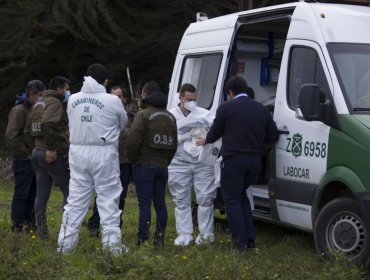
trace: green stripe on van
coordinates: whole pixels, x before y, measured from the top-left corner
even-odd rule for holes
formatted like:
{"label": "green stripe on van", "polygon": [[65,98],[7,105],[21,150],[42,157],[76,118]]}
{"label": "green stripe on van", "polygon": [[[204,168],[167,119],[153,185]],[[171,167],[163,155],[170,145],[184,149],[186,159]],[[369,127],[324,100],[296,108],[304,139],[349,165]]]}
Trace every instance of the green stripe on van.
{"label": "green stripe on van", "polygon": [[329,135],[329,142],[327,166],[327,172],[321,182],[321,185],[324,186],[332,182],[340,182],[344,184],[354,192],[370,191],[370,116],[366,115],[357,116],[353,115],[339,115],[339,121],[341,129],[337,130],[332,128]]}

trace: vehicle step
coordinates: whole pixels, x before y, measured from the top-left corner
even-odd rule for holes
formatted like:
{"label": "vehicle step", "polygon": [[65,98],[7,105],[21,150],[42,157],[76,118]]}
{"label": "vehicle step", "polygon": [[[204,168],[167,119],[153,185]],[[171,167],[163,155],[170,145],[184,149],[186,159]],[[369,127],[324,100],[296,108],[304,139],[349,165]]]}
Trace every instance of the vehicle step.
{"label": "vehicle step", "polygon": [[258,197],[262,198],[269,199],[269,186],[267,185],[253,185],[252,187],[251,185],[253,197]]}

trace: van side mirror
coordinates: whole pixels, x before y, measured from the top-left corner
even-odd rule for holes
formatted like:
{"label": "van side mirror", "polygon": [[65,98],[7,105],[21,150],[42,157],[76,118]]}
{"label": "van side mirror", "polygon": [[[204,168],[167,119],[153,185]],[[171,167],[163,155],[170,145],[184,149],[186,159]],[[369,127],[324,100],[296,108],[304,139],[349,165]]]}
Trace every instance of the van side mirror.
{"label": "van side mirror", "polygon": [[321,120],[321,119],[320,92],[318,85],[314,84],[305,84],[301,87],[300,91],[298,103],[298,108],[296,109],[300,110],[305,120],[310,121]]}
{"label": "van side mirror", "polygon": [[332,100],[330,98],[326,98],[325,93],[320,91],[319,85],[315,84],[305,84],[301,87],[300,91],[297,110],[297,116],[302,115],[305,120],[310,121],[320,121],[334,128],[340,129],[339,121],[335,112]]}

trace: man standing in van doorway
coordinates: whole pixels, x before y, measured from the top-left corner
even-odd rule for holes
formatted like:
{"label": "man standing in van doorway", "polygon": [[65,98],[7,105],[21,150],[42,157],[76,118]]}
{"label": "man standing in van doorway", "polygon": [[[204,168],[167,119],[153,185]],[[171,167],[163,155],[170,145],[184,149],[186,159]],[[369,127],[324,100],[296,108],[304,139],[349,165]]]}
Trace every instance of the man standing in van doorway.
{"label": "man standing in van doorway", "polygon": [[214,142],[222,136],[222,143],[221,154],[223,158],[221,165],[221,189],[227,213],[229,230],[231,231],[234,244],[239,251],[244,251],[255,246],[256,232],[254,225],[250,203],[247,197],[246,190],[255,178],[258,176],[261,169],[261,159],[264,149],[264,144],[271,144],[277,141],[279,136],[276,125],[267,109],[261,104],[249,98],[246,93],[248,89],[247,83],[242,77],[236,76],[232,76],[226,83],[224,88],[230,100],[220,105],[217,110],[215,119],[210,130],[205,139],[198,139],[197,144],[201,145]]}
{"label": "man standing in van doorway", "polygon": [[168,182],[175,206],[175,210],[176,228],[178,235],[173,244],[177,246],[186,246],[193,243],[193,228],[191,203],[192,191],[193,185],[198,206],[197,213],[198,220],[199,234],[195,241],[196,245],[200,245],[214,241],[214,207],[213,203],[216,193],[216,187],[214,183],[214,167],[203,164],[198,160],[201,148],[196,146],[195,141],[198,137],[205,137],[206,133],[210,127],[212,122],[209,111],[196,105],[197,92],[195,87],[190,84],[183,84],[180,89],[179,97],[180,101],[179,105],[169,111],[176,117],[178,133],[178,144],[176,154],[169,167],[169,178]]}

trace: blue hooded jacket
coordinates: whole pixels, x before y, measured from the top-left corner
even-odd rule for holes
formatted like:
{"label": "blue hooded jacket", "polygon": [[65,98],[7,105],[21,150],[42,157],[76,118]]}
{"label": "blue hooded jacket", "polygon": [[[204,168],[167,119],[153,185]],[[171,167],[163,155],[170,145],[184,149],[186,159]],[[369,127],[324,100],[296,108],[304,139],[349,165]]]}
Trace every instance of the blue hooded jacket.
{"label": "blue hooded jacket", "polygon": [[16,97],[15,105],[17,105],[23,103],[28,107],[32,107],[29,101],[28,102],[27,94],[25,92],[21,92],[17,94]]}

